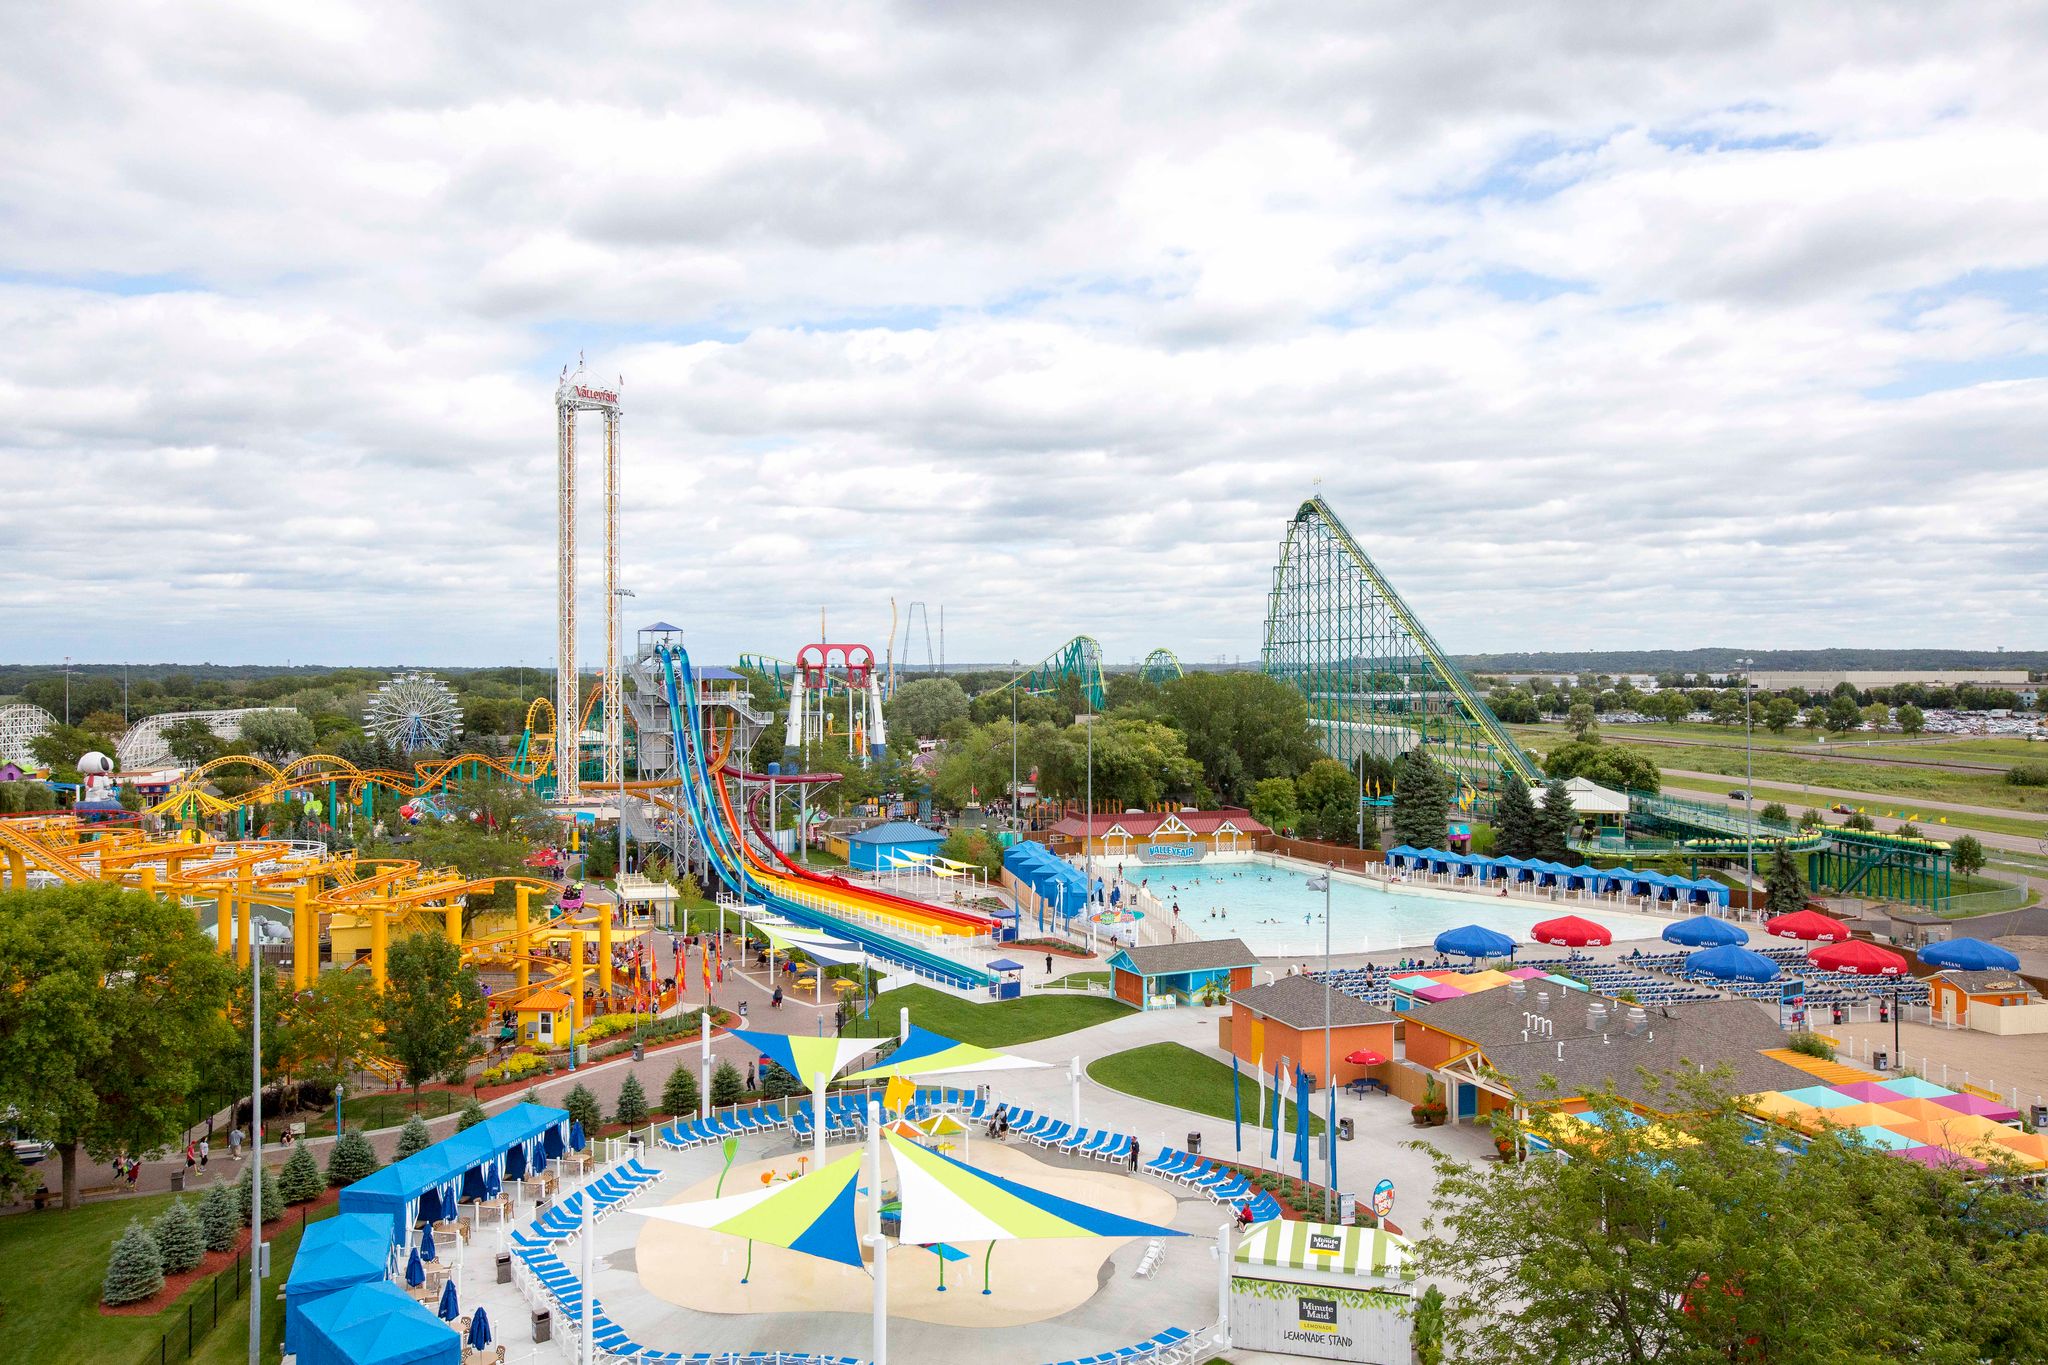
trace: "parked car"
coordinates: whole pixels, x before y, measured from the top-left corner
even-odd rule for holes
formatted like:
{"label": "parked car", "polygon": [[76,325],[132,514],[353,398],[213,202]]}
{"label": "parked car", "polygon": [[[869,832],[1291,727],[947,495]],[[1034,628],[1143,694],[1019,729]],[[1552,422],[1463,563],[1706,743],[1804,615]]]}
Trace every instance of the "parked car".
{"label": "parked car", "polygon": [[1853,813],[1851,807],[1845,803],[1838,802],[1830,807],[1831,812],[1837,814],[1845,815]]}
{"label": "parked car", "polygon": [[32,1165],[40,1162],[48,1157],[53,1149],[50,1143],[32,1139],[15,1139],[10,1144],[13,1155],[24,1165]]}

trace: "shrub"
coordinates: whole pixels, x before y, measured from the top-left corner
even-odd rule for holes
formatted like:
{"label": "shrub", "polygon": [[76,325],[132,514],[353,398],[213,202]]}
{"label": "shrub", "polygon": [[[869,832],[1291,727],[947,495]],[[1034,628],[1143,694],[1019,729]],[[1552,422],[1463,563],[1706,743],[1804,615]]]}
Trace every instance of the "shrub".
{"label": "shrub", "polygon": [[579,1031],[578,1041],[592,1043],[640,1027],[653,1021],[653,1015],[638,1013],[623,1013],[606,1015],[592,1021]]}
{"label": "shrub", "polygon": [[238,1216],[238,1201],[232,1187],[226,1184],[215,1184],[206,1192],[200,1204],[199,1213],[205,1245],[208,1251],[221,1252],[229,1250],[235,1244],[242,1225]]}
{"label": "shrub", "polygon": [[1790,1050],[1805,1055],[1832,1062],[1836,1056],[1836,1051],[1832,1042],[1824,1036],[1810,1031],[1802,1031],[1792,1036],[1788,1044]]}
{"label": "shrub", "polygon": [[2027,763],[2014,766],[2007,771],[2006,780],[2009,784],[2017,786],[2048,786],[2048,764],[2038,763]]}
{"label": "shrub", "polygon": [[649,1109],[644,1089],[636,1073],[629,1072],[622,1082],[615,1106],[614,1121],[629,1127],[646,1122],[649,1116]]}
{"label": "shrub", "polygon": [[204,1231],[198,1212],[193,1205],[181,1198],[176,1200],[157,1219],[151,1231],[160,1251],[163,1273],[177,1274],[194,1268],[200,1264],[207,1250]]}
{"label": "shrub", "polygon": [[513,1055],[498,1065],[484,1070],[477,1078],[478,1085],[487,1086],[518,1080],[532,1073],[552,1071],[552,1065],[545,1056],[529,1052],[522,1052]]}
{"label": "shrub", "polygon": [[1782,825],[1789,823],[1789,816],[1786,806],[1780,802],[1772,801],[1763,806],[1759,814],[1760,819],[1764,822]]}
{"label": "shrub", "polygon": [[565,1098],[563,1105],[572,1120],[581,1124],[587,1136],[593,1134],[602,1121],[601,1109],[593,1094],[579,1082]]}
{"label": "shrub", "polygon": [[284,1164],[276,1178],[280,1193],[287,1204],[297,1204],[318,1198],[326,1186],[311,1149],[302,1143],[296,1147],[292,1155]]}
{"label": "shrub", "polygon": [[1876,828],[1873,820],[1866,814],[1860,811],[1848,815],[1843,822],[1843,829],[1861,832],[1873,832]]}
{"label": "shrub", "polygon": [[346,1186],[379,1170],[380,1163],[367,1138],[358,1130],[350,1129],[337,1140],[331,1150],[327,1170],[328,1184],[338,1187]]}
{"label": "shrub", "polygon": [[433,1140],[428,1126],[420,1115],[416,1113],[410,1116],[402,1128],[396,1144],[396,1159],[403,1159],[415,1154],[431,1145]]}
{"label": "shrub", "polygon": [[138,1220],[132,1219],[120,1237],[114,1244],[103,1281],[102,1302],[111,1307],[146,1300],[161,1290],[164,1283],[163,1257],[157,1242]]}
{"label": "shrub", "polygon": [[762,1069],[758,1077],[759,1088],[765,1099],[780,1099],[795,1094],[808,1094],[808,1088],[800,1084],[796,1078],[777,1064],[770,1062]]}
{"label": "shrub", "polygon": [[726,1106],[737,1104],[744,1095],[744,1082],[741,1074],[730,1060],[720,1060],[714,1068],[711,1079],[711,1101],[714,1106]]}
{"label": "shrub", "polygon": [[686,1061],[677,1065],[669,1075],[662,1092],[662,1109],[671,1116],[691,1116],[697,1112],[700,1098],[697,1078]]}
{"label": "shrub", "polygon": [[486,1121],[488,1116],[480,1102],[473,1095],[465,1104],[458,1115],[457,1132],[465,1131]]}
{"label": "shrub", "polygon": [[[262,1220],[266,1223],[273,1222],[283,1216],[284,1204],[279,1180],[275,1173],[266,1171],[262,1187]],[[245,1169],[235,1188],[235,1196],[239,1220],[244,1227],[250,1222],[254,1165]]]}

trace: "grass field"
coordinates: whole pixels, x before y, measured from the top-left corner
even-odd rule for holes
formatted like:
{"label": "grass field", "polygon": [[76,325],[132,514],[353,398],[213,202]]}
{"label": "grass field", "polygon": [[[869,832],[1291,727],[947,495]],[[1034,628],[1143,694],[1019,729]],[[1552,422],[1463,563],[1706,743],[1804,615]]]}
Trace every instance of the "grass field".
{"label": "grass field", "polygon": [[[414,1113],[413,1098],[409,1089],[348,1097],[344,1101],[349,1126],[368,1131],[402,1125]],[[418,1111],[423,1119],[431,1120],[458,1112],[469,1095],[445,1090],[422,1090]],[[330,1136],[334,1131],[333,1110],[329,1108],[305,1116],[307,1136]],[[266,1133],[271,1130],[266,1120]]]}
{"label": "grass field", "polygon": [[[2048,821],[2025,817],[1921,810],[1923,831],[1940,837],[1940,831],[1987,832],[2032,837],[2048,834]],[[1755,800],[1761,804],[1776,801],[1784,804],[1794,819],[1807,807],[1826,812],[1839,798],[1759,783],[1754,790]],[[1698,792],[1722,793],[1729,789],[1723,781],[1665,775],[1662,786],[1673,793]],[[1902,817],[1915,813],[1909,800],[1900,805],[1886,804],[1874,809],[1867,800],[1861,803],[1865,809],[1880,816],[1892,809],[1899,809]],[[1948,818],[1946,826],[1938,822],[1943,814]],[[1830,817],[1832,821],[1839,823],[1839,817]],[[1892,802],[1904,801],[1895,797]]]}
{"label": "grass field", "polygon": [[1069,989],[1084,989],[1090,986],[1108,986],[1111,974],[1106,971],[1086,971],[1066,974],[1050,984],[1057,986],[1063,986]]}
{"label": "grass field", "polygon": [[871,1036],[895,1033],[900,1008],[909,1006],[912,1024],[958,1041],[994,1048],[1013,1046],[1086,1028],[1130,1013],[1130,1007],[1112,998],[1097,996],[1029,996],[1009,1001],[979,1003],[954,997],[926,987],[914,985],[887,992],[878,997],[872,1014],[859,1022],[858,1032]]}
{"label": "grass field", "polygon": [[[1228,1121],[1233,1115],[1232,1068],[1178,1043],[1157,1043],[1114,1053],[1089,1063],[1087,1070],[1091,1080],[1134,1097]],[[1252,1123],[1259,1109],[1255,1083],[1248,1074],[1241,1079],[1245,1121]],[[1285,1105],[1284,1131],[1292,1132],[1296,1122],[1295,1106],[1290,1102]],[[1311,1135],[1320,1135],[1324,1129],[1323,1121],[1310,1112]]]}

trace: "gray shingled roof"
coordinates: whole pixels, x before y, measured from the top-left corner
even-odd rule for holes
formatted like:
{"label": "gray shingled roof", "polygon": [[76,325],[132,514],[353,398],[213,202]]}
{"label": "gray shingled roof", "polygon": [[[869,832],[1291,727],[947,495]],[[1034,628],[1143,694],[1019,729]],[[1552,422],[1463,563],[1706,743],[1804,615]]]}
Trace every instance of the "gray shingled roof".
{"label": "gray shingled roof", "polygon": [[1955,984],[1969,994],[2002,993],[2033,994],[2031,986],[2017,973],[2001,969],[1968,970],[1952,969],[1937,973],[1940,977]]}
{"label": "gray shingled roof", "polygon": [[1271,983],[1248,987],[1234,992],[1230,999],[1288,1027],[1318,1030],[1323,1027],[1327,997],[1330,1021],[1336,1027],[1393,1022],[1396,1015],[1324,985],[1319,979],[1298,974],[1280,978]]}
{"label": "gray shingled roof", "polygon": [[1256,966],[1259,958],[1239,938],[1214,939],[1124,948],[1122,952],[1141,975],[1152,976]]}

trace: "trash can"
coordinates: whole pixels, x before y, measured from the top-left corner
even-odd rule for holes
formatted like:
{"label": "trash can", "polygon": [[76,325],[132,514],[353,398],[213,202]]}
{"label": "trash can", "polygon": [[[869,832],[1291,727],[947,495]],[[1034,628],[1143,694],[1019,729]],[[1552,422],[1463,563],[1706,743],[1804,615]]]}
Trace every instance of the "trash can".
{"label": "trash can", "polygon": [[1186,1137],[1186,1150],[1193,1155],[1199,1155],[1201,1148],[1201,1133],[1197,1131],[1190,1131]]}
{"label": "trash can", "polygon": [[2036,1130],[2048,1129],[2048,1104],[2036,1104],[2031,1106],[2030,1123]]}
{"label": "trash can", "polygon": [[534,1342],[539,1343],[551,1340],[551,1313],[546,1309],[532,1311],[532,1330]]}
{"label": "trash can", "polygon": [[1354,1141],[1354,1120],[1349,1116],[1338,1119],[1338,1136],[1341,1141]]}
{"label": "trash can", "polygon": [[633,1045],[632,1052],[634,1062],[644,1061],[646,1055],[644,1042],[636,1041]]}
{"label": "trash can", "polygon": [[1889,1069],[1889,1054],[1884,1051],[1872,1051],[1872,1065],[1874,1070],[1881,1072]]}
{"label": "trash can", "polygon": [[171,1189],[175,1192],[183,1192],[186,1188],[186,1171],[174,1169],[171,1176]]}
{"label": "trash can", "polygon": [[512,1258],[510,1253],[500,1253],[495,1256],[496,1270],[496,1283],[507,1284],[511,1282],[512,1272]]}

